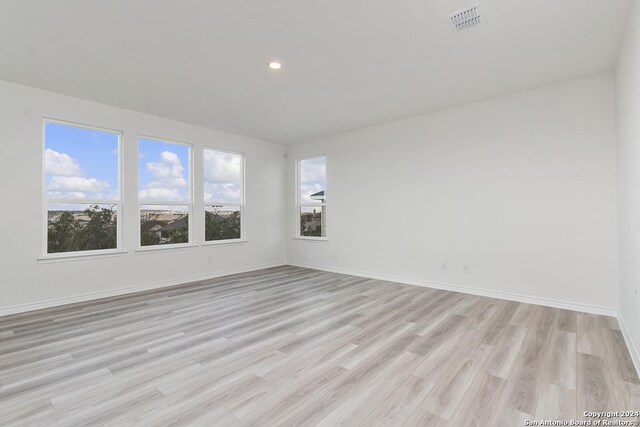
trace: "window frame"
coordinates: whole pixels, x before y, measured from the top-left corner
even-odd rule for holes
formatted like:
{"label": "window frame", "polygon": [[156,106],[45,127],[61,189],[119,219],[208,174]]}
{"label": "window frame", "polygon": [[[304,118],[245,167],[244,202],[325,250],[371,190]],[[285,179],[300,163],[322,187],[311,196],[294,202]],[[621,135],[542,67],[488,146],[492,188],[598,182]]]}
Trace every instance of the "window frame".
{"label": "window frame", "polygon": [[[194,146],[190,143],[164,138],[152,136],[145,134],[138,134],[136,140],[137,154],[136,171],[137,189],[136,193],[137,207],[137,241],[136,252],[141,252],[158,251],[193,247],[197,246],[193,239],[193,209],[194,199],[193,195],[194,189]],[[188,193],[188,201],[150,201],[146,202],[140,200],[140,163],[139,159],[140,151],[140,139],[145,139],[161,143],[181,145],[188,147],[188,159],[189,175],[187,181],[189,185]],[[188,206],[188,241],[185,243],[177,243],[142,246],[141,241],[142,234],[140,218],[141,206]]]}
{"label": "window frame", "polygon": [[[214,204],[219,204],[225,206],[240,206],[240,225],[241,229],[240,238],[216,240],[206,240],[206,220],[203,221],[202,236],[204,246],[217,245],[221,245],[237,243],[242,243],[247,241],[246,233],[245,204],[245,167],[246,157],[244,152],[223,149],[205,145],[202,149],[202,183],[203,219],[205,219],[207,206]],[[228,154],[239,155],[241,160],[240,165],[240,203],[214,202],[208,203],[204,198],[204,189],[206,172],[205,167],[205,150],[215,151]]]}
{"label": "window frame", "polygon": [[[296,219],[294,222],[295,227],[294,234],[294,239],[324,242],[328,241],[328,230],[324,230],[324,236],[304,236],[301,234],[300,223],[300,213],[302,208],[307,207],[324,207],[326,212],[328,206],[327,201],[327,192],[329,185],[327,173],[328,157],[326,154],[317,154],[296,159],[295,172],[295,206],[296,212],[294,218]],[[307,160],[316,159],[319,158],[325,158],[325,198],[324,202],[317,204],[302,203],[301,198],[301,162]]]}
{"label": "window frame", "polygon": [[[123,247],[123,218],[123,131],[109,128],[57,119],[44,116],[42,120],[41,175],[42,219],[42,238],[41,256],[37,260],[46,260],[62,258],[92,258],[102,256],[112,256],[116,254],[121,254],[126,252]],[[46,126],[49,123],[118,135],[117,152],[118,166],[117,177],[118,181],[117,188],[118,196],[116,200],[48,198],[46,194],[46,164],[45,160],[46,144]],[[48,253],[48,208],[50,203],[84,205],[116,204],[116,248],[52,253]]]}

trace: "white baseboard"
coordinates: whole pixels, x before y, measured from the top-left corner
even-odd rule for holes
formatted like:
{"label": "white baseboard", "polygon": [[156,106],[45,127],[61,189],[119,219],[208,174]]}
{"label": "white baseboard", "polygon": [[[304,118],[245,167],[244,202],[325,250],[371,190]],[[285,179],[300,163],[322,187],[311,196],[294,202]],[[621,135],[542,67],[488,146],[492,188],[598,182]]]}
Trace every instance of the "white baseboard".
{"label": "white baseboard", "polygon": [[149,290],[163,288],[173,286],[235,274],[244,273],[269,268],[282,266],[287,264],[283,262],[278,263],[272,263],[222,271],[210,274],[186,277],[178,279],[152,283],[117,289],[74,296],[21,305],[0,308],[0,317],[8,315],[32,311],[75,303],[117,296]]}
{"label": "white baseboard", "polygon": [[640,358],[637,351],[628,329],[624,320],[620,312],[617,317],[618,322],[627,347],[638,376],[640,377]]}
{"label": "white baseboard", "polygon": [[433,281],[378,274],[349,269],[339,268],[289,261],[287,265],[345,274],[412,285],[445,290],[488,297],[519,302],[588,313],[608,316],[617,317],[618,313],[614,308],[584,304],[517,294],[476,288],[466,286]]}

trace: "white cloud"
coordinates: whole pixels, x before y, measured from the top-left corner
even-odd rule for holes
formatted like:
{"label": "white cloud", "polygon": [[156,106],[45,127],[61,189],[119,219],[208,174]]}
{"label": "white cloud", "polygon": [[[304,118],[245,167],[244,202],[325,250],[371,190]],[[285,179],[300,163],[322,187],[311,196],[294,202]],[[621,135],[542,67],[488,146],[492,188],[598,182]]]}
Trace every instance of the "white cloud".
{"label": "white cloud", "polygon": [[139,196],[140,200],[151,201],[179,201],[184,199],[177,189],[165,188],[148,188],[140,191]]}
{"label": "white cloud", "polygon": [[78,176],[53,176],[50,181],[48,187],[49,190],[67,191],[96,192],[103,191],[109,188],[109,184],[105,181],[101,181],[95,178],[86,178]]}
{"label": "white cloud", "polygon": [[307,159],[301,161],[300,172],[301,182],[324,182],[326,175],[326,161],[324,157],[320,157],[318,158]]}
{"label": "white cloud", "polygon": [[149,162],[146,164],[147,168],[151,175],[159,181],[169,181],[172,185],[170,186],[186,186],[187,183],[183,175],[184,168],[179,157],[176,153],[168,151],[163,151],[161,154],[161,162]]}
{"label": "white cloud", "polygon": [[51,191],[47,191],[47,197],[51,198],[64,199],[86,199],[88,195],[82,192],[69,192]]}
{"label": "white cloud", "polygon": [[324,191],[326,185],[319,183],[302,183],[301,186],[301,202],[304,203],[318,204],[320,202],[311,198],[310,196],[321,191]]}
{"label": "white cloud", "polygon": [[100,199],[107,197],[114,198],[112,194],[105,196],[105,192],[108,191],[110,186],[108,182],[99,180],[95,178],[86,178],[78,176],[53,176],[49,181],[47,188],[47,196],[51,198],[58,198],[81,199],[89,198]]}
{"label": "white cloud", "polygon": [[46,198],[71,199],[81,200],[84,199],[117,199],[117,192],[114,194],[108,182],[94,178],[86,178],[78,160],[65,153],[60,152],[47,148],[45,151],[45,173],[49,176],[46,188]]}
{"label": "white cloud", "polygon": [[240,190],[241,155],[211,150],[204,150],[205,180],[205,201],[210,202],[228,202],[239,203],[241,199]]}
{"label": "white cloud", "polygon": [[205,175],[205,180],[209,182],[222,183],[228,183],[239,182],[240,176],[241,156],[236,154],[222,152],[210,150],[205,150],[204,153]]}
{"label": "white cloud", "polygon": [[224,202],[239,203],[241,199],[240,189],[238,185],[232,184],[226,184],[205,182],[204,186],[205,196],[205,202]]}
{"label": "white cloud", "polygon": [[77,160],[65,153],[61,153],[48,148],[45,151],[45,173],[47,174],[59,176],[83,176],[82,170]]}
{"label": "white cloud", "polygon": [[326,190],[326,161],[324,157],[302,160],[301,162],[300,169],[300,187],[301,203],[319,203],[319,201],[311,199],[309,195]]}
{"label": "white cloud", "polygon": [[147,170],[154,179],[146,184],[146,188],[142,189],[139,193],[140,200],[152,200],[157,201],[166,200],[170,201],[181,200],[185,200],[187,197],[179,192],[179,188],[187,187],[187,181],[184,176],[184,168],[179,157],[176,153],[169,151],[163,151],[160,155],[160,162],[150,162],[146,163]]}

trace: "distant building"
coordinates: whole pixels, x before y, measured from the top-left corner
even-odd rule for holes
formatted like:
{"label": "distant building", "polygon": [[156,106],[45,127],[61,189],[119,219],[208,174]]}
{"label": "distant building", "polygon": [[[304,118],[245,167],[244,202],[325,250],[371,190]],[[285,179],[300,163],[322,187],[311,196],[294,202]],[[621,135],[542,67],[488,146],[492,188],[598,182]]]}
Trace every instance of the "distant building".
{"label": "distant building", "polygon": [[[163,242],[170,238],[170,234],[174,231],[188,228],[188,215],[184,214],[180,214],[177,219],[161,220],[154,216],[146,216],[146,220],[144,216],[141,225],[141,232],[148,232],[154,235]],[[171,218],[177,217],[176,215],[172,215]]]}
{"label": "distant building", "polygon": [[326,199],[325,194],[324,190],[310,195],[311,199],[320,201],[322,203],[321,207],[321,211],[319,213],[314,209],[312,218],[308,222],[308,226],[310,230],[315,231],[318,225],[322,226],[321,227],[321,233],[322,237],[326,236],[326,208],[325,203]]}
{"label": "distant building", "polygon": [[156,235],[160,240],[161,236],[161,231],[163,227],[164,227],[166,223],[162,221],[154,220],[146,220],[141,223],[141,231]]}

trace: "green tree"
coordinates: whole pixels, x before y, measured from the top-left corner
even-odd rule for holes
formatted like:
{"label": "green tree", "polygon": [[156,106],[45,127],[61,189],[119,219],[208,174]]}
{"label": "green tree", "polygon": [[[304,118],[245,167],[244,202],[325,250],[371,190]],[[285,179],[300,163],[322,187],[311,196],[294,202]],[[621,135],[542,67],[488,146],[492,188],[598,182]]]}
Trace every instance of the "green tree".
{"label": "green tree", "polygon": [[47,239],[48,253],[109,249],[117,247],[117,219],[113,207],[104,208],[94,205],[84,210],[84,214],[89,218],[85,225],[78,220],[75,211],[64,211],[59,214],[50,218],[48,222],[48,234]]}
{"label": "green tree", "polygon": [[147,230],[148,231],[141,231],[141,246],[149,246],[156,245],[160,244],[160,239],[157,235],[157,234]]}
{"label": "green tree", "polygon": [[117,219],[113,207],[104,208],[94,205],[85,210],[85,214],[90,220],[78,231],[77,246],[77,250],[87,250],[112,249],[117,247]]}
{"label": "green tree", "polygon": [[167,239],[166,243],[170,244],[183,243],[188,243],[188,226],[185,226],[177,229],[168,231],[163,233],[163,237]]}
{"label": "green tree", "polygon": [[241,238],[241,216],[239,211],[235,211],[228,215],[220,215],[220,207],[214,207],[213,212],[206,212],[205,221],[205,236],[207,241],[215,240],[236,239]]}
{"label": "green tree", "polygon": [[53,218],[49,218],[48,223],[48,240],[47,244],[48,248],[48,253],[53,253],[75,251],[75,238],[79,225],[73,213],[68,211],[64,211],[58,216]]}

